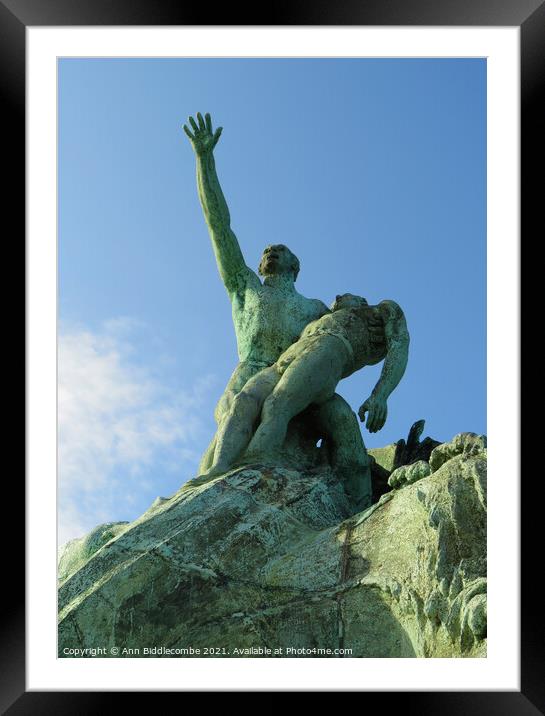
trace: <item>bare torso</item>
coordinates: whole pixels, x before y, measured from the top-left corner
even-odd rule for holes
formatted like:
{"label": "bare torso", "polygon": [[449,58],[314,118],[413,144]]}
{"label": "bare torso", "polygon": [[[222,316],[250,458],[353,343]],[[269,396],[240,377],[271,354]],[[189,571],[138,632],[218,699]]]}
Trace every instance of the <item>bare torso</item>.
{"label": "bare torso", "polygon": [[293,288],[279,287],[262,284],[258,279],[232,296],[232,311],[237,341],[239,361],[271,366],[285,350],[298,339],[305,326],[325,314],[329,310],[321,301],[304,297]]}
{"label": "bare torso", "polygon": [[364,308],[350,308],[340,309],[323,316],[309,324],[303,331],[301,335],[301,340],[322,333],[327,333],[338,336],[345,343],[350,345],[353,359],[344,372],[343,378],[367,365],[373,365],[384,359],[386,354],[385,343],[372,342],[368,324],[369,319],[380,319],[381,315],[379,306],[368,306]]}
{"label": "bare torso", "polygon": [[239,360],[215,409],[216,422],[220,423],[229,410],[234,398],[242,389],[249,379],[265,367],[271,366],[290,345],[297,341],[304,327],[329,311],[325,304],[319,300],[306,298],[297,292],[293,286],[282,285],[278,286],[261,283],[257,275],[248,269],[244,277],[230,294],[233,320],[237,341]]}

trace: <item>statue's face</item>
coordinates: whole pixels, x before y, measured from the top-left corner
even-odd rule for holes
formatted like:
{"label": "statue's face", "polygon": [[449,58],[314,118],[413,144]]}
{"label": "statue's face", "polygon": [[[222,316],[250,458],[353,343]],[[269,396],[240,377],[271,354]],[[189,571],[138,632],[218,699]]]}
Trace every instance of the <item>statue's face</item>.
{"label": "statue's face", "polygon": [[369,305],[366,299],[362,297],[348,293],[340,295],[337,295],[335,301],[332,303],[331,308],[332,311],[348,308],[360,308]]}
{"label": "statue's face", "polygon": [[271,245],[265,248],[258,269],[258,273],[263,277],[281,274],[293,274],[295,280],[299,270],[299,262],[296,256],[284,245]]}

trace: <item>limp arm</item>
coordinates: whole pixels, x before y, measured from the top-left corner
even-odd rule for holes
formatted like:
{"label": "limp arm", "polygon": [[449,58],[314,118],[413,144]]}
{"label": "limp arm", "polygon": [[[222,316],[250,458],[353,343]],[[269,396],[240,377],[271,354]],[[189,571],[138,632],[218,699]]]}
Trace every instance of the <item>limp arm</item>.
{"label": "limp arm", "polygon": [[377,432],[384,426],[387,416],[387,399],[398,385],[406,370],[410,340],[405,318],[402,310],[395,302],[387,300],[379,303],[379,311],[383,320],[387,353],[383,365],[379,379],[368,399],[363,403],[358,412],[361,421],[365,422],[365,414],[368,412],[366,426],[370,432]]}

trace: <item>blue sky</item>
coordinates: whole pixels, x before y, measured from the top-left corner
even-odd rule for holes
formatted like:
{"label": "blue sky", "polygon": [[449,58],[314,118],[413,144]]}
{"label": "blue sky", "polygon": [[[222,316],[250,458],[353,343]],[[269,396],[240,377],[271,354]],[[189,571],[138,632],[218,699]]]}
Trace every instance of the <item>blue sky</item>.
{"label": "blue sky", "polygon": [[[390,297],[404,308],[412,338],[406,376],[389,401],[389,418],[381,433],[362,433],[369,448],[404,438],[415,419],[426,418],[426,434],[443,441],[462,431],[486,432],[486,61],[475,59],[64,59],[59,61],[59,166],[60,470],[60,541],[82,534],[100,522],[135,519],[159,495],[169,495],[194,474],[199,459],[214,431],[213,408],[236,363],[236,347],[228,298],[219,278],[197,196],[193,152],[181,128],[189,114],[210,112],[214,125],[225,128],[215,151],[219,177],[230,208],[232,223],[249,266],[256,268],[264,245],[285,242],[301,259],[298,292],[331,303],[337,293],[350,292],[365,296],[371,304]],[[338,389],[356,411],[378,379],[380,365],[343,380]]]}

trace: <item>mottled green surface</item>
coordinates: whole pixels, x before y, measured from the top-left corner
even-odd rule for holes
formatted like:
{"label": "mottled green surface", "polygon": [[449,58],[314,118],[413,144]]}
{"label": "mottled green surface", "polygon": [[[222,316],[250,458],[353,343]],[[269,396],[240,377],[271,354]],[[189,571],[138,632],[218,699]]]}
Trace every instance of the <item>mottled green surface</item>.
{"label": "mottled green surface", "polygon": [[[381,302],[378,306],[370,306],[362,297],[345,294],[337,297],[331,312],[306,326],[297,341],[290,345],[273,365],[262,369],[248,381],[235,398],[218,431],[214,459],[206,474],[217,475],[224,473],[243,458],[248,462],[264,462],[276,466],[287,434],[289,422],[311,405],[320,406],[332,398],[339,381],[365,366],[375,364],[384,359],[383,369],[376,386],[360,410],[361,417],[368,411],[367,427],[372,433],[381,430],[387,417],[387,400],[403,376],[407,364],[409,340],[405,319],[399,306],[390,301]],[[369,469],[367,476],[367,486],[359,499],[360,506],[370,505],[371,489]],[[363,499],[364,491],[369,499]],[[352,442],[359,436],[353,435]]]}
{"label": "mottled green surface", "polygon": [[[370,503],[369,462],[355,412],[334,390],[339,379],[359,368],[384,360],[381,376],[371,394],[361,405],[358,415],[372,433],[382,427],[387,415],[387,399],[403,374],[407,358],[408,336],[402,311],[391,301],[384,301],[376,307],[370,307],[364,325],[340,327],[322,300],[306,298],[297,292],[294,284],[300,269],[297,257],[282,243],[265,248],[256,274],[246,263],[231,224],[229,209],[217,175],[214,151],[223,129],[213,130],[211,116],[198,114],[183,127],[195,154],[198,193],[220,275],[230,299],[240,361],[214,410],[218,429],[199,465],[199,474],[221,474],[231,467],[258,460],[278,466],[309,469],[325,459],[341,480],[353,485],[353,510]],[[322,319],[322,335],[328,332],[331,370],[325,371],[323,361],[314,371],[310,360],[318,354],[309,355],[295,367],[291,365],[278,378],[277,385],[270,385],[262,380],[258,390],[256,376],[272,366],[297,342],[304,329],[318,319]],[[356,360],[353,367],[343,361],[346,344]],[[325,442],[321,455],[303,443],[316,444],[320,439]],[[314,386],[313,377],[318,371],[324,380]],[[310,403],[315,409],[312,417],[304,412]],[[289,423],[292,417],[302,415],[302,420]],[[249,445],[249,453],[245,460],[244,452]]]}
{"label": "mottled green surface", "polygon": [[394,489],[413,483],[431,474],[431,468],[428,462],[422,461],[418,461],[407,465],[401,466],[395,469],[391,474],[388,480],[388,485]]}
{"label": "mottled green surface", "polygon": [[101,547],[60,585],[59,656],[64,656],[64,649],[169,647],[174,648],[225,648],[232,653],[218,656],[239,656],[233,649],[266,647],[349,648],[359,657],[462,657],[486,655],[486,451],[481,438],[467,434],[440,448],[438,454],[446,458],[431,475],[392,490],[370,509],[352,516],[343,488],[328,468],[305,474],[284,468],[247,467],[210,480],[201,478],[189,482],[170,498],[157,501],[142,517]]}
{"label": "mottled green surface", "polygon": [[98,526],[82,538],[73,539],[63,545],[59,551],[58,568],[58,579],[62,582],[72,573],[78,569],[101,547],[109,541],[123,532],[129,524],[128,522],[114,522],[102,524]]}

